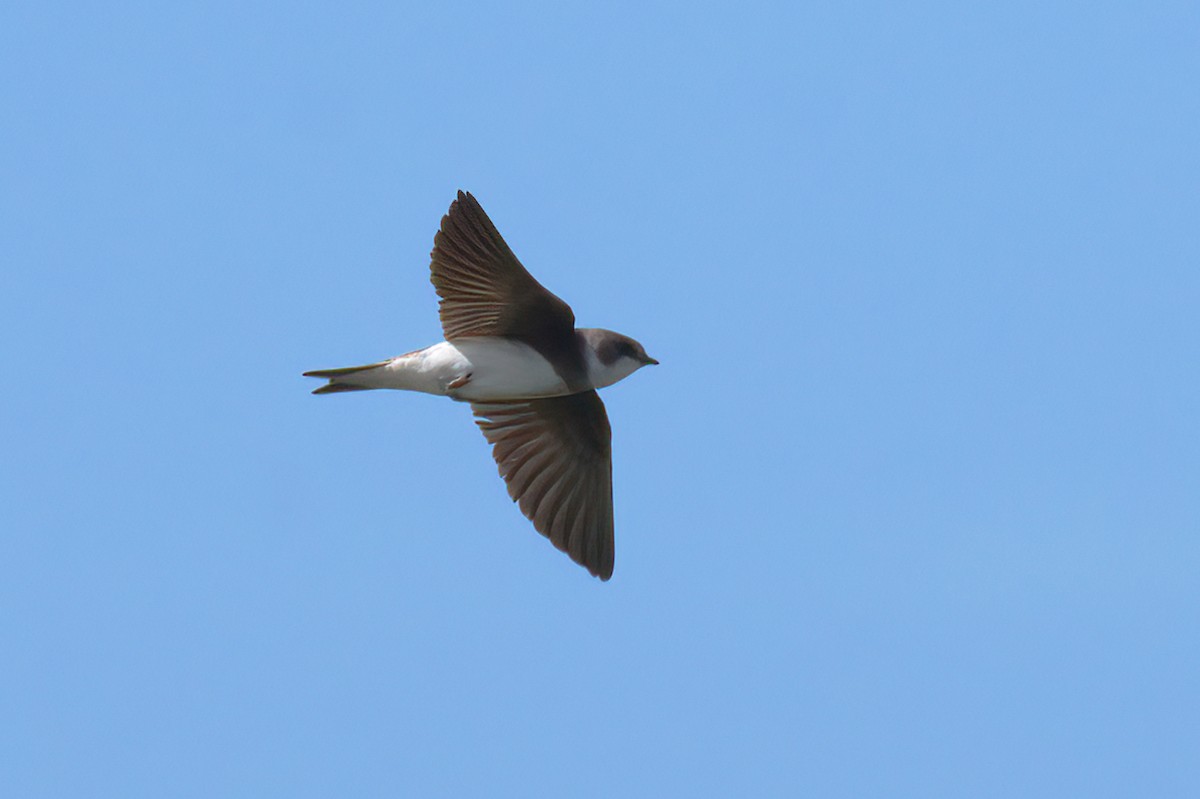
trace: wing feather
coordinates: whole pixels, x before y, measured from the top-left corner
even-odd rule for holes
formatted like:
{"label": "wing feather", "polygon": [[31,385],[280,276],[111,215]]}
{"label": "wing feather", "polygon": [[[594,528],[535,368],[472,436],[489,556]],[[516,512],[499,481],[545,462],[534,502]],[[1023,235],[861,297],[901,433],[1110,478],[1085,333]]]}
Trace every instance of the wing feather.
{"label": "wing feather", "polygon": [[611,578],[614,559],[611,459],[611,430],[602,401],[594,390],[566,396],[518,402],[472,404],[477,422],[493,449],[493,454],[510,495],[538,530],[557,547],[602,580]]}
{"label": "wing feather", "polygon": [[566,303],[543,287],[521,264],[473,196],[461,190],[440,224],[431,255],[431,280],[440,298],[439,312],[446,340],[475,336],[503,336],[528,340],[565,342],[573,341],[574,314]]}

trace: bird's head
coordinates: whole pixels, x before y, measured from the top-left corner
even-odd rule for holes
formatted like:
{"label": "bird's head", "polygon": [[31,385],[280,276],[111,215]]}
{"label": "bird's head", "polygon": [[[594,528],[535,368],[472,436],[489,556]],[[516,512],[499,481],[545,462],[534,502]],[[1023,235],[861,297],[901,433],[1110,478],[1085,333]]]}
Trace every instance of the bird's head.
{"label": "bird's head", "polygon": [[613,384],[626,377],[646,365],[657,365],[659,361],[648,355],[643,345],[628,336],[604,329],[582,329],[578,331],[583,337],[586,344],[586,357],[589,373],[593,386],[598,388]]}

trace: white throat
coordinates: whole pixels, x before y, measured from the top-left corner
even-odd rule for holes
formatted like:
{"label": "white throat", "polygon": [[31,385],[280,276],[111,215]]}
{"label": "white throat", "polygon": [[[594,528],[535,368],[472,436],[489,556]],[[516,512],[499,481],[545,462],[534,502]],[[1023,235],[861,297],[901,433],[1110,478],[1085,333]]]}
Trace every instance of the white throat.
{"label": "white throat", "polygon": [[584,354],[588,379],[593,388],[602,388],[613,384],[629,376],[644,364],[627,357],[619,357],[615,362],[606,365],[601,361],[592,347],[588,346],[584,348]]}

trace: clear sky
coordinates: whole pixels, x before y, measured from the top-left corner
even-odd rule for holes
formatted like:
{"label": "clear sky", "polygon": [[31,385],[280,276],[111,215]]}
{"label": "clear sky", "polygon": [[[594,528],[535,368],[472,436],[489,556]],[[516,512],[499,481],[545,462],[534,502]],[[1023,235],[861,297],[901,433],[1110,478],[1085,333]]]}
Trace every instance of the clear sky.
{"label": "clear sky", "polygon": [[[17,3],[0,8],[0,306],[5,386],[0,394],[0,782],[12,797],[781,796],[848,797],[1194,797],[1200,794],[1200,11],[1194,3],[289,3]],[[617,573],[602,584],[554,550],[513,507],[465,405],[391,391],[315,397],[301,371],[384,359],[441,338],[427,261],[437,223],[460,187],[476,194],[527,268],[574,307],[580,325],[610,327],[636,337],[663,363],[603,392],[614,430]]]}

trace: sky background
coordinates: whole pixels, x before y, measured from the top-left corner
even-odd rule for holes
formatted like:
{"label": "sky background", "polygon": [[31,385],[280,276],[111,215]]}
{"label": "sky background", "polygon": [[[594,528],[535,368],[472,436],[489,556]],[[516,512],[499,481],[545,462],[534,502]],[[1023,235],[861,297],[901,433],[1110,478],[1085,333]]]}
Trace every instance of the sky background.
{"label": "sky background", "polygon": [[[0,779],[11,797],[681,796],[1194,797],[1200,794],[1200,9],[1194,3],[321,3],[17,3],[0,7],[0,322],[5,382],[0,402]],[[466,406],[392,391],[313,398],[301,371],[380,360],[441,339],[427,263],[435,228],[459,188],[473,191],[532,274],[573,305],[579,322],[635,336],[663,363],[603,392],[615,433],[616,576],[602,584],[552,548],[513,507]]]}

